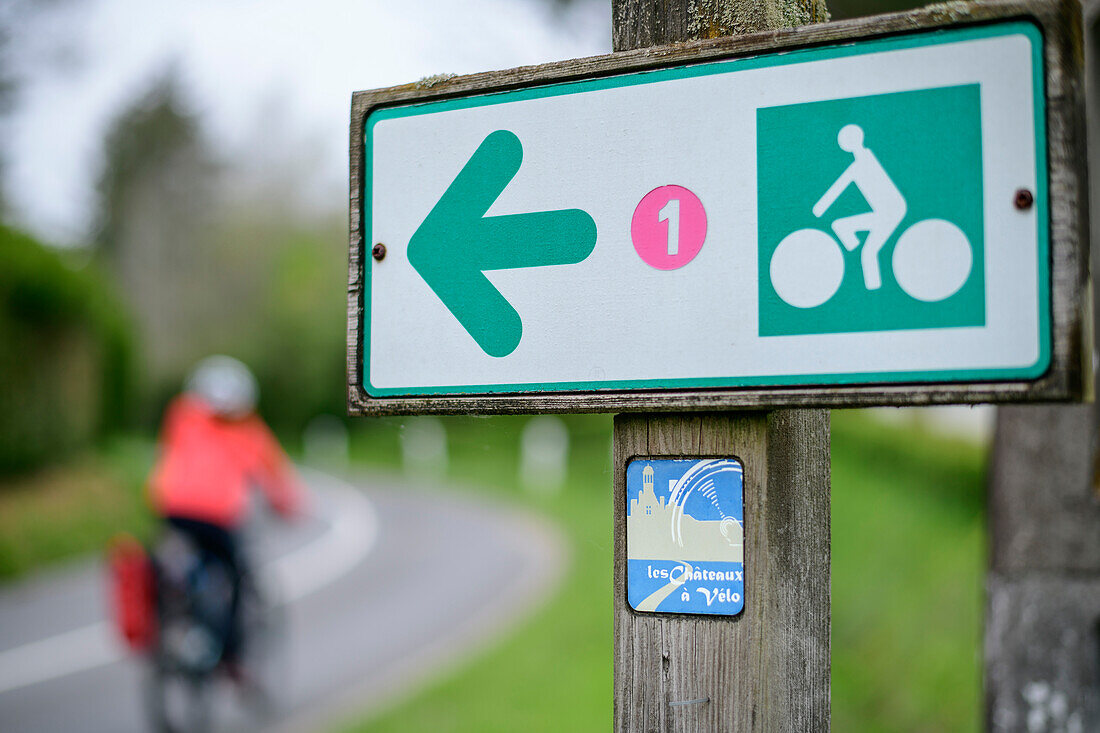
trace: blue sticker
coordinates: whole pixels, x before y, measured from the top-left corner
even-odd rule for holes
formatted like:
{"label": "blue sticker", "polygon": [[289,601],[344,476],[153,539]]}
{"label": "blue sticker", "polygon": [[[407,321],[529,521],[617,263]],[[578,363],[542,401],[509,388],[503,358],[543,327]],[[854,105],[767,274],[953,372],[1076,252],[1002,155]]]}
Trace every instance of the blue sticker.
{"label": "blue sticker", "polygon": [[744,534],[742,464],[734,458],[716,459],[634,459],[627,465],[627,593],[629,605],[637,611],[648,612],[735,615],[744,610]]}

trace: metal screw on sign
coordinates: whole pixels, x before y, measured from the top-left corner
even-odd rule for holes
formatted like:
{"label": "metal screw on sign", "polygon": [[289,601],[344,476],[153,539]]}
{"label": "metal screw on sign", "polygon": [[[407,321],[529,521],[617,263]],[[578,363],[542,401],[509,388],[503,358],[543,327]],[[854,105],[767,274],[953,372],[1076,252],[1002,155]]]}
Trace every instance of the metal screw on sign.
{"label": "metal screw on sign", "polygon": [[386,254],[386,248],[384,244],[380,243],[376,243],[372,249],[372,254],[373,258],[377,261],[382,261]]}
{"label": "metal screw on sign", "polygon": [[1016,191],[1014,202],[1017,209],[1022,210],[1027,210],[1033,205],[1034,197],[1031,191],[1025,188],[1021,188]]}

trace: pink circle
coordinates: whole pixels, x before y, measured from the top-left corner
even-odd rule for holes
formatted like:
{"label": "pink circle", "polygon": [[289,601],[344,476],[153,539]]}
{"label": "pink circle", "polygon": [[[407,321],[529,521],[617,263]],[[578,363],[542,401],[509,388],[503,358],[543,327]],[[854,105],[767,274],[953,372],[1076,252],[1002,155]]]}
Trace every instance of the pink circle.
{"label": "pink circle", "polygon": [[654,268],[662,270],[673,270],[682,267],[695,258],[704,243],[707,227],[707,220],[704,208],[698,197],[688,189],[677,185],[666,185],[656,188],[645,195],[636,208],[631,221],[631,236],[634,247],[641,259]]}

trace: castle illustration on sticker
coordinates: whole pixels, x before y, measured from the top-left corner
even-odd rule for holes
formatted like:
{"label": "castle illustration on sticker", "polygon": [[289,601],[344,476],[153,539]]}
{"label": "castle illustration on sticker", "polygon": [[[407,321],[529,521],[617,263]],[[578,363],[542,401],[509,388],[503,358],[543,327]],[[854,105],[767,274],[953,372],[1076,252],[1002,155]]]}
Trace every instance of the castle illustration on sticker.
{"label": "castle illustration on sticker", "polygon": [[737,615],[744,609],[744,506],[741,462],[733,458],[707,459],[637,459],[631,460],[627,467],[627,601],[634,610],[642,612]]}

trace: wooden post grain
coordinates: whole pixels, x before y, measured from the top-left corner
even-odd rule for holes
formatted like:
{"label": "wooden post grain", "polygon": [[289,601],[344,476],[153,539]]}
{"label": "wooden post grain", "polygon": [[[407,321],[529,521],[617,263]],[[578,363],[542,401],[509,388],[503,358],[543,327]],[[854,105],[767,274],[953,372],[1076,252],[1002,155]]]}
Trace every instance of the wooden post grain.
{"label": "wooden post grain", "polygon": [[992,731],[1100,731],[1100,498],[1093,479],[1097,422],[1094,405],[1063,406],[1024,406],[1000,409],[988,497],[991,540],[985,636],[986,727]]}
{"label": "wooden post grain", "polygon": [[[618,415],[615,420],[613,447],[615,672],[614,689],[614,730],[619,731],[827,731],[830,719],[830,502],[828,412],[819,410],[787,410],[762,413],[712,413],[700,415]],[[744,465],[745,533],[745,610],[734,618],[638,613],[626,601],[626,465],[632,457],[738,457]],[[614,51],[819,22],[827,19],[823,0],[612,0]]]}
{"label": "wooden post grain", "polygon": [[[614,727],[615,731],[827,731],[830,713],[830,512],[828,412],[819,410],[788,410],[765,413],[732,413],[697,415],[620,415],[615,418],[613,459],[615,668]],[[628,606],[626,592],[626,465],[635,456],[738,457],[744,465],[745,529],[745,611],[734,618],[638,613]]]}

